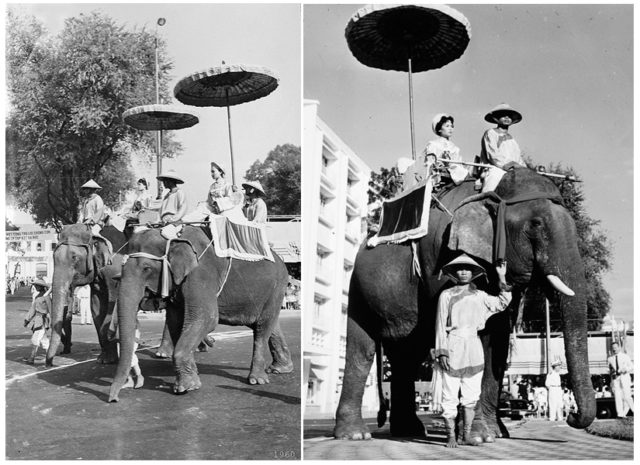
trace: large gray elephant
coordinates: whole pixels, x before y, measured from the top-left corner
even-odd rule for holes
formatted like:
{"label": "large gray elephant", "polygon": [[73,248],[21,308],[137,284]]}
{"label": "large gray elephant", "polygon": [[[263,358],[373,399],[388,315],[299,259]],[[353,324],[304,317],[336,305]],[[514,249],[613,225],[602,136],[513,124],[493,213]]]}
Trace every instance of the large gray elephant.
{"label": "large gray elephant", "polygon": [[[266,260],[253,262],[217,257],[210,237],[203,227],[185,226],[181,238],[170,242],[169,247],[157,228],[133,234],[129,246],[130,255],[122,267],[118,296],[118,314],[121,355],[110,391],[109,401],[117,401],[119,392],[124,384],[131,366],[136,318],[139,304],[145,297],[161,295],[164,277],[170,295],[166,302],[166,320],[174,347],[172,358],[176,376],[173,391],[178,394],[198,389],[201,385],[194,357],[194,351],[207,333],[214,330],[218,322],[229,325],[243,325],[252,328],[254,336],[253,352],[248,381],[251,385],[269,383],[268,373],[290,373],[293,369],[291,356],[279,324],[279,314],[288,278],[286,267],[280,258],[274,253],[274,262]],[[273,362],[267,368],[264,353],[268,343]]]}
{"label": "large gray elephant", "polygon": [[[508,266],[508,281],[514,284],[514,298],[510,310],[491,317],[481,335],[485,353],[485,367],[482,383],[482,392],[473,426],[474,437],[489,442],[495,437],[505,437],[509,434],[497,415],[498,398],[507,360],[510,332],[521,295],[532,285],[542,286],[549,300],[562,308],[564,338],[569,375],[578,406],[578,412],[568,416],[569,426],[583,429],[594,421],[595,403],[588,365],[587,336],[586,285],[582,260],[578,251],[576,229],[570,214],[561,203],[559,191],[550,180],[526,168],[508,170],[494,194],[463,205],[455,212],[453,223],[451,213],[466,199],[475,195],[472,179],[443,193],[440,205],[432,204],[427,235],[418,241],[418,257],[422,270],[422,278],[416,277],[412,264],[411,244],[388,244],[369,249],[363,245],[357,255],[349,291],[346,365],[334,432],[336,438],[365,439],[371,436],[361,417],[361,404],[365,382],[378,344],[382,344],[392,366],[390,428],[393,436],[425,436],[424,426],[414,411],[414,382],[418,368],[434,345],[434,330],[437,299],[446,282],[436,276],[442,266],[463,250],[482,263],[488,271],[492,269],[495,224],[504,221],[505,241],[500,241]],[[489,279],[495,282],[495,274]]]}
{"label": "large gray elephant", "polygon": [[98,361],[102,363],[115,363],[118,359],[116,343],[108,340],[107,332],[116,299],[114,282],[111,278],[119,272],[123,257],[127,250],[127,241],[125,235],[112,226],[104,227],[101,232],[102,237],[92,235],[90,226],[83,224],[65,225],[59,235],[58,243],[53,255],[54,263],[52,286],[52,308],[51,312],[52,328],[51,342],[46,357],[46,366],[51,366],[61,340],[61,335],[64,325],[68,341],[65,346],[70,348],[70,321],[63,322],[63,311],[75,287],[91,284],[91,304],[93,321],[96,328],[101,349]]}

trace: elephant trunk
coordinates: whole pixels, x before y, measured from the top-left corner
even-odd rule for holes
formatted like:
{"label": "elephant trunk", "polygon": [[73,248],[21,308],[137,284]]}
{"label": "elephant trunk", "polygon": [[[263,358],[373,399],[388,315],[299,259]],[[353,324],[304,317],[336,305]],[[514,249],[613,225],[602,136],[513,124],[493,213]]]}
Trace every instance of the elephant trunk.
{"label": "elephant trunk", "polygon": [[50,344],[46,356],[46,366],[52,366],[54,358],[61,340],[61,336],[63,319],[64,307],[68,305],[69,294],[74,272],[73,268],[69,267],[57,266],[54,269],[52,287],[51,323],[51,335]]}
{"label": "elephant trunk", "polygon": [[117,305],[117,310],[120,351],[120,356],[112,384],[110,389],[109,402],[117,402],[119,393],[126,381],[130,372],[134,348],[134,343],[136,323],[136,316],[139,302],[143,299],[143,286],[134,284],[122,278]]}
{"label": "elephant trunk", "polygon": [[[593,422],[596,412],[595,398],[589,369],[587,311],[586,299],[587,293],[585,276],[582,261],[575,243],[568,243],[563,246],[564,252],[554,251],[545,255],[548,259],[540,264],[543,272],[547,277],[550,285],[547,289],[547,297],[550,302],[555,303],[562,313],[565,352],[569,376],[578,408],[577,412],[568,416],[567,421],[569,425],[575,428],[585,428]],[[557,279],[549,279],[550,274]],[[573,292],[564,292],[568,289]]]}

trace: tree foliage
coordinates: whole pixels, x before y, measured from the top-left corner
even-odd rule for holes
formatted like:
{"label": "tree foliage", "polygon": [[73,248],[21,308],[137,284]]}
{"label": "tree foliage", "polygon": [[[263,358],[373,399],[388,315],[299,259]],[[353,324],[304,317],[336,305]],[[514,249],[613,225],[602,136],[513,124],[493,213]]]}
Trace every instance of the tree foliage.
{"label": "tree foliage", "polygon": [[259,181],[267,194],[265,200],[269,215],[301,215],[301,187],[300,180],[301,170],[300,147],[291,144],[277,145],[267,156],[263,162],[256,160],[246,172],[245,178],[250,181]]}
{"label": "tree foliage", "polygon": [[[586,278],[588,325],[590,330],[600,329],[604,316],[610,311],[610,296],[602,282],[602,275],[611,268],[611,244],[606,235],[600,228],[600,222],[589,216],[584,205],[584,194],[580,184],[566,181],[559,178],[549,178],[554,180],[576,225],[578,240],[578,246],[584,265]],[[525,330],[533,332],[545,331],[545,300],[542,288],[528,288],[523,320]],[[369,204],[380,204],[382,200],[393,196],[396,188],[396,169],[381,168],[379,173],[372,172],[369,184]],[[558,331],[562,330],[561,309],[553,304],[550,309],[551,331]],[[546,167],[546,172],[578,177],[573,168],[553,164]],[[369,231],[377,231],[379,221],[380,209],[376,209],[368,216]],[[527,165],[531,167],[536,165],[528,158]]]}
{"label": "tree foliage", "polygon": [[[18,201],[17,207],[32,213],[40,224],[56,226],[76,221],[80,185],[92,178],[103,187],[101,194],[107,205],[117,209],[118,193],[131,188],[136,184],[130,165],[131,157],[149,153],[148,146],[155,143],[155,133],[135,130],[125,124],[122,118],[123,112],[132,107],[151,103],[155,97],[155,36],[144,30],[130,32],[107,16],[97,13],[67,19],[59,36],[51,37],[35,18],[20,16],[8,9],[6,54],[9,107],[6,128],[7,150],[7,189]],[[166,45],[159,39],[158,48],[162,65],[159,71],[161,95],[169,95],[167,85],[172,64],[165,55]],[[181,149],[169,136],[164,143],[164,154],[170,156]]]}

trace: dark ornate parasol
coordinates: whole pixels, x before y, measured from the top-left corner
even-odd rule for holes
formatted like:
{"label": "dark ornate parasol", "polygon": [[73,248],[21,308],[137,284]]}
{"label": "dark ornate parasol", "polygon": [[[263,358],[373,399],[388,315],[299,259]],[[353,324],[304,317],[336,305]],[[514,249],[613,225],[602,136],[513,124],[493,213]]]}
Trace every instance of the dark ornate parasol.
{"label": "dark ornate parasol", "polygon": [[371,67],[382,69],[408,72],[412,155],[416,159],[414,133],[412,73],[437,69],[459,58],[464,52],[470,40],[471,34],[469,21],[458,10],[442,5],[369,5],[357,11],[351,18],[345,30],[345,34],[349,48],[354,56],[362,63]]}
{"label": "dark ornate parasol", "polygon": [[236,105],[252,101],[268,95],[277,88],[279,80],[272,71],[264,67],[238,64],[234,65],[227,65],[223,65],[190,75],[176,84],[174,91],[175,98],[184,104],[202,107],[210,106],[227,108],[232,178],[233,185],[235,182],[235,175],[231,126],[230,106]]}
{"label": "dark ornate parasol", "polygon": [[[177,130],[191,127],[199,122],[199,118],[184,107],[178,105],[156,104],[133,107],[123,113],[123,118],[126,124],[140,130],[153,131],[159,131],[157,147],[157,175],[160,175],[162,168],[162,131],[167,130]],[[160,198],[162,189],[158,180],[158,198]]]}

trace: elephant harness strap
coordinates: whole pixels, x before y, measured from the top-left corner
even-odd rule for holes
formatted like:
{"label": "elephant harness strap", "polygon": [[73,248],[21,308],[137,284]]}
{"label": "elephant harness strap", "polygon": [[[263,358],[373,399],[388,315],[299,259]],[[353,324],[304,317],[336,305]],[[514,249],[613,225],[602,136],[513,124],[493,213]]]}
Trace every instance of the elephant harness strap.
{"label": "elephant harness strap", "polygon": [[468,203],[486,198],[490,198],[498,203],[498,207],[494,237],[493,256],[494,263],[505,258],[506,248],[506,228],[505,224],[506,212],[506,207],[514,204],[541,199],[547,199],[558,204],[563,205],[563,199],[559,194],[555,194],[543,192],[526,192],[515,196],[509,199],[504,199],[493,191],[488,192],[465,199],[456,209],[456,210]]}
{"label": "elephant harness strap", "polygon": [[[170,246],[173,239],[169,239],[166,244],[165,253],[163,256],[159,256],[151,254],[144,252],[136,252],[127,256],[133,258],[146,258],[154,260],[158,260],[162,261],[161,284],[161,297],[167,297],[169,294],[169,280],[171,275],[170,270],[171,267],[168,259],[168,255]],[[127,261],[123,260],[123,265]]]}

